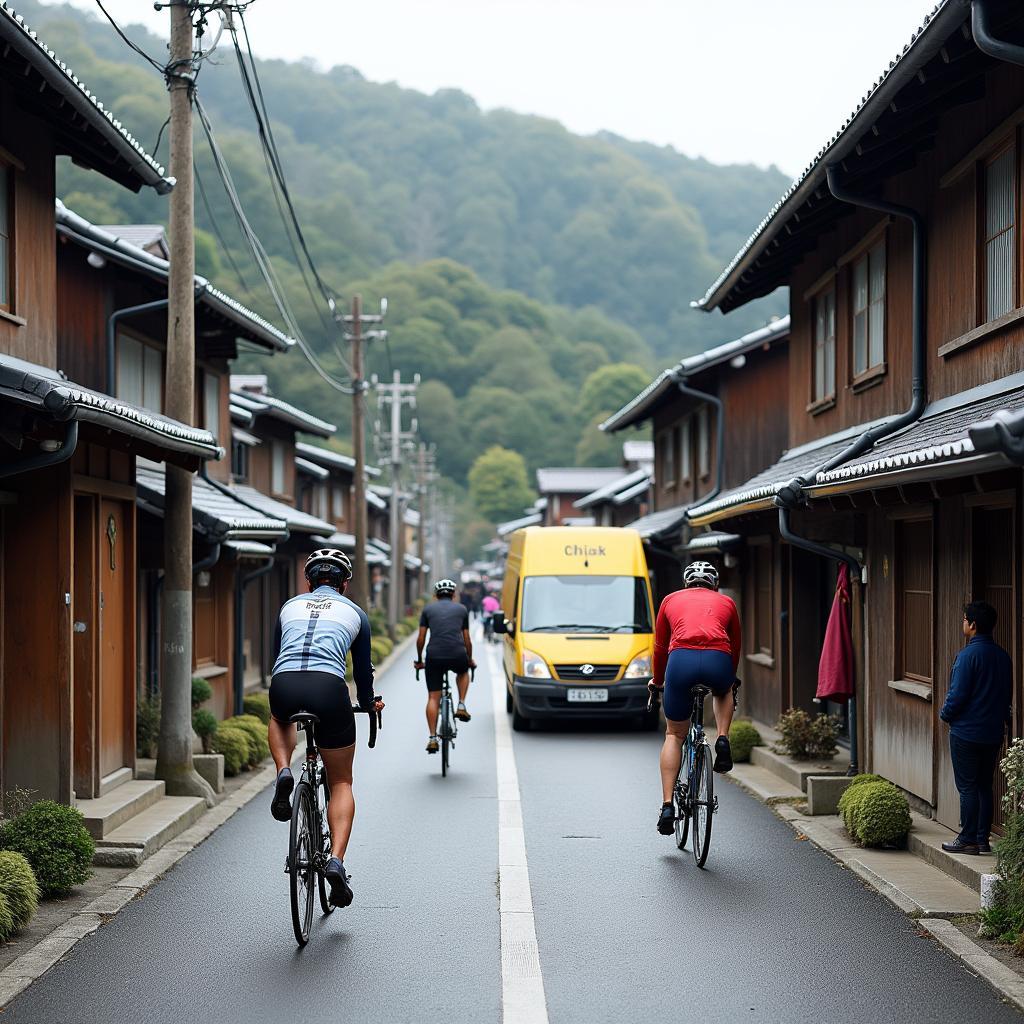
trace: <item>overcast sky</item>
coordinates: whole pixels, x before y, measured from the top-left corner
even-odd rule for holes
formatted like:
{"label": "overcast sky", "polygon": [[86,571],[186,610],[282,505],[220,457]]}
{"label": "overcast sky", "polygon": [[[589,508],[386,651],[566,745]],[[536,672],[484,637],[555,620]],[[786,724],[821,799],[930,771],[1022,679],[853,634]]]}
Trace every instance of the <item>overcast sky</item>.
{"label": "overcast sky", "polygon": [[[448,86],[464,90],[486,109],[498,107],[555,118],[580,134],[606,129],[630,138],[671,145],[687,154],[721,162],[773,163],[795,176],[835,130],[934,5],[934,0],[415,0],[254,0],[246,19],[258,57],[312,58],[321,68],[350,63],[373,81],[390,81],[428,92]],[[169,13],[154,11],[150,0],[103,0],[109,12],[123,24],[140,23],[165,35]],[[96,11],[95,0],[70,0],[76,7]]]}

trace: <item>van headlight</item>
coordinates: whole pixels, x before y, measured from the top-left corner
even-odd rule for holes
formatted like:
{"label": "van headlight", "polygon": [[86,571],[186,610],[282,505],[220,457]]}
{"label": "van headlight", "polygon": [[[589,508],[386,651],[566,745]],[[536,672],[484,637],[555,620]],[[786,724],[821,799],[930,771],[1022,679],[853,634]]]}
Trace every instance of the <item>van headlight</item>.
{"label": "van headlight", "polygon": [[537,654],[531,651],[523,649],[523,675],[528,678],[539,679],[548,679],[552,678],[550,670],[545,660]]}
{"label": "van headlight", "polygon": [[635,657],[628,665],[625,671],[623,678],[643,678],[652,676],[652,661],[651,656],[646,654]]}

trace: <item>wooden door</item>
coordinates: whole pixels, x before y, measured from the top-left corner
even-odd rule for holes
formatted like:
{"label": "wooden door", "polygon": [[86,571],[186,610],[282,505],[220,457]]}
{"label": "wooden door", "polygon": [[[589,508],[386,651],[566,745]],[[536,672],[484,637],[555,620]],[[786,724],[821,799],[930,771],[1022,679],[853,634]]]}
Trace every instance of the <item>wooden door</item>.
{"label": "wooden door", "polygon": [[[1017,601],[1016,596],[1016,562],[1014,538],[1014,510],[1011,505],[1000,507],[974,509],[972,527],[972,586],[974,599],[985,601],[994,607],[998,615],[995,635],[997,642],[1013,655],[1016,650]],[[995,826],[1002,822],[1002,799],[1006,792],[1005,780],[1001,772],[997,770],[994,783],[995,799]]]}
{"label": "wooden door", "polygon": [[98,591],[96,579],[98,529],[97,524],[97,499],[91,495],[76,495],[74,501],[73,632],[73,784],[77,796],[85,800],[97,796],[99,783],[96,740],[96,690],[98,651],[100,629]]}
{"label": "wooden door", "polygon": [[133,545],[131,511],[124,502],[104,498],[100,502],[98,552],[100,603],[99,768],[101,778],[133,762],[130,738],[129,718],[134,718],[133,698],[134,688],[131,677],[130,659],[134,629],[132,597]]}

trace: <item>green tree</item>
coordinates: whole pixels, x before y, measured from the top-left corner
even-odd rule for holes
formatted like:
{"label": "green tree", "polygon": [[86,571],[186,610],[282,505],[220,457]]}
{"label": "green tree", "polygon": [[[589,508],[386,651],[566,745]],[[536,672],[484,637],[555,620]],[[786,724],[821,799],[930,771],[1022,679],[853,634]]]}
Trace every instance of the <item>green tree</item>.
{"label": "green tree", "polygon": [[468,475],[470,495],[474,505],[484,517],[493,523],[517,517],[532,502],[535,496],[529,485],[525,461],[519,453],[495,445],[479,456],[473,464]]}
{"label": "green tree", "polygon": [[622,453],[622,438],[617,434],[611,434],[600,431],[599,425],[606,417],[604,413],[598,413],[583,430],[575,451],[575,464],[583,466],[613,466],[621,463]]}
{"label": "green tree", "polygon": [[582,416],[589,421],[600,414],[609,415],[620,409],[645,388],[650,383],[650,375],[639,366],[627,363],[613,363],[598,368],[585,381],[580,394],[579,409]]}

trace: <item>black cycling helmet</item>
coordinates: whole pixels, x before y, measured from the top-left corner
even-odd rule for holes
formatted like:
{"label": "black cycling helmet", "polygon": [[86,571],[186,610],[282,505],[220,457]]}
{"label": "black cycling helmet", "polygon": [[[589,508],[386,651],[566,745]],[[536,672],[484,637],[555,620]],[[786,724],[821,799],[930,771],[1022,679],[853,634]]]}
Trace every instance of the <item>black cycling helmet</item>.
{"label": "black cycling helmet", "polygon": [[436,595],[447,594],[454,595],[457,589],[457,585],[453,580],[445,578],[436,582],[434,586],[434,591]]}
{"label": "black cycling helmet", "polygon": [[353,572],[351,561],[345,553],[338,549],[325,548],[312,551],[305,564],[304,575],[308,582],[326,583],[340,590],[341,586],[352,578]]}

